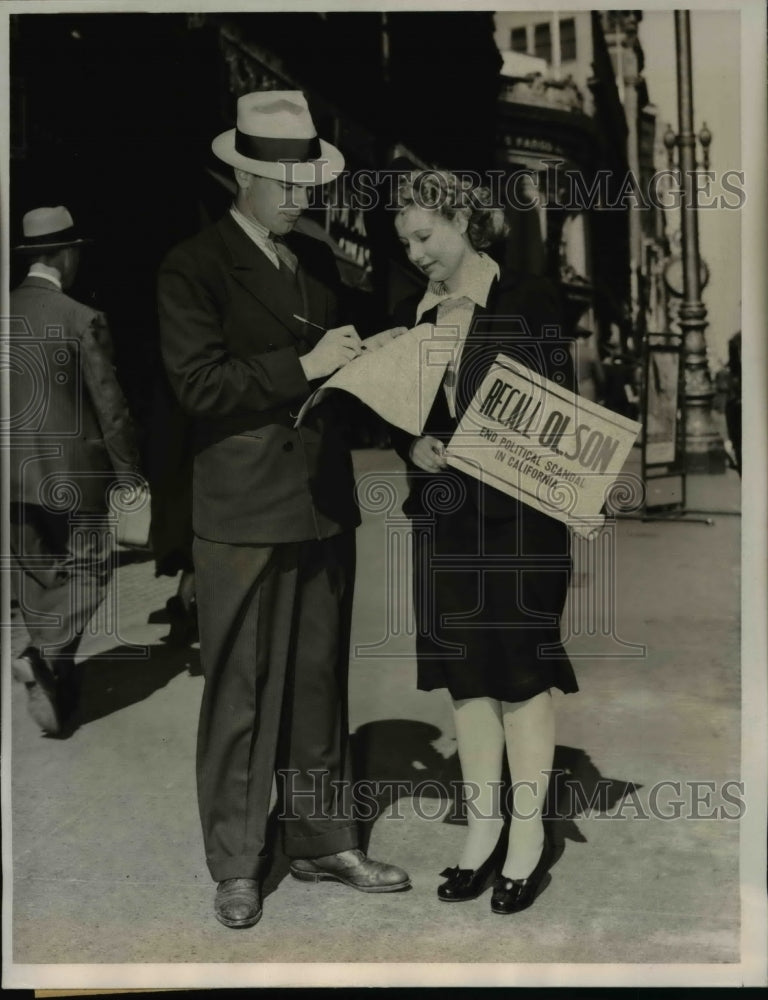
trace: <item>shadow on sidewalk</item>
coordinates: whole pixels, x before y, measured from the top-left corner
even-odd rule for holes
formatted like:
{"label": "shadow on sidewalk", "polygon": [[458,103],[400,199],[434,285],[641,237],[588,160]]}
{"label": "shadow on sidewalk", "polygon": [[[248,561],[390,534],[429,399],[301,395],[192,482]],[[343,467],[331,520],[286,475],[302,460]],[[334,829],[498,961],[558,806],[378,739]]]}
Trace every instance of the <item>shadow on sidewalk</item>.
{"label": "shadow on sidewalk", "polygon": [[144,700],[161,688],[180,673],[187,672],[193,676],[201,674],[198,649],[189,647],[158,644],[146,647],[147,656],[138,657],[136,648],[120,644],[77,665],[80,687],[79,704],[63,737],[67,738],[82,726]]}
{"label": "shadow on sidewalk", "polygon": [[[367,852],[374,823],[402,797],[431,801],[418,807],[429,817],[444,815],[442,823],[466,826],[466,809],[461,796],[461,773],[457,752],[444,757],[434,746],[444,735],[438,727],[418,720],[391,719],[367,723],[351,735],[352,767],[357,794],[360,847]],[[546,808],[548,835],[555,851],[553,865],[563,855],[566,841],[588,842],[575,821],[589,814],[604,814],[643,786],[630,781],[604,777],[583,749],[558,745],[555,752]],[[273,859],[263,886],[265,896],[274,891],[287,874],[290,860],[282,853],[277,820],[272,815],[268,837]],[[433,849],[425,837],[425,854]],[[509,788],[509,777],[506,767],[503,779]],[[512,797],[506,797],[507,808],[511,809]]]}
{"label": "shadow on sidewalk", "polygon": [[[380,786],[373,815],[362,820],[363,846],[367,845],[372,827],[378,817],[402,795],[434,800],[428,811],[431,816],[446,811],[442,822],[451,825],[466,825],[466,807],[461,795],[461,771],[457,752],[445,757],[434,746],[444,735],[438,727],[420,721],[391,719],[370,723],[359,728],[352,738],[352,750],[356,780]],[[567,840],[587,842],[575,821],[589,812],[605,813],[642,786],[627,780],[604,777],[584,750],[562,745],[556,745],[546,808],[551,838],[557,846]],[[505,760],[502,778],[508,790],[510,779],[508,768]],[[504,796],[508,811],[512,808],[512,796]]]}
{"label": "shadow on sidewalk", "polygon": [[420,720],[390,719],[364,724],[351,736],[354,779],[371,790],[367,795],[367,808],[360,818],[361,847],[366,851],[375,821],[402,797],[430,800],[429,813],[439,815],[447,809],[443,822],[454,822],[456,809],[448,806],[460,797],[461,775],[457,752],[445,756],[435,747],[444,734],[440,728]]}
{"label": "shadow on sidewalk", "polygon": [[559,744],[555,749],[545,815],[549,823],[549,833],[551,841],[561,854],[566,840],[582,843],[588,842],[575,821],[589,814],[606,814],[621,801],[641,789],[642,785],[628,780],[604,777],[584,750]]}
{"label": "shadow on sidewalk", "polygon": [[[434,817],[444,814],[442,823],[466,826],[466,809],[460,796],[461,772],[457,752],[444,757],[434,745],[445,736],[438,727],[418,720],[388,719],[365,724],[351,735],[352,767],[360,804],[358,815],[361,849],[367,851],[375,821],[401,798],[410,797],[418,800],[425,816]],[[546,809],[549,837],[555,851],[553,865],[563,855],[566,841],[588,842],[575,821],[589,813],[605,813],[643,786],[627,780],[603,777],[584,750],[558,744],[555,751]],[[290,861],[281,851],[277,821],[272,815],[268,840],[272,853],[272,861],[264,885],[265,896],[274,891],[287,874]],[[434,849],[425,837],[425,854]],[[505,766],[504,782],[510,783]]]}

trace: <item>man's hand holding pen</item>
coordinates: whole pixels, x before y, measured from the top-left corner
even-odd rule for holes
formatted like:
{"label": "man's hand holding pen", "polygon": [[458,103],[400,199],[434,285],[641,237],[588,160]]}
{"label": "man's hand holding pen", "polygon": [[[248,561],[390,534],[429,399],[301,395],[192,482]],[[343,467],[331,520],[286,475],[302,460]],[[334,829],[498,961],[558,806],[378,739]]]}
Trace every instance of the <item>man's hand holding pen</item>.
{"label": "man's hand holding pen", "polygon": [[[353,325],[348,325],[327,330],[314,349],[299,358],[307,380],[311,381],[329,376],[365,351],[378,350],[386,343],[405,332],[407,328],[399,327],[382,331],[362,342]],[[301,317],[294,317],[312,326],[321,329],[318,325]]]}
{"label": "man's hand holding pen", "polygon": [[327,330],[321,339],[311,351],[299,358],[306,378],[310,381],[326,377],[345,365],[362,352],[362,343],[353,325],[348,325]]}

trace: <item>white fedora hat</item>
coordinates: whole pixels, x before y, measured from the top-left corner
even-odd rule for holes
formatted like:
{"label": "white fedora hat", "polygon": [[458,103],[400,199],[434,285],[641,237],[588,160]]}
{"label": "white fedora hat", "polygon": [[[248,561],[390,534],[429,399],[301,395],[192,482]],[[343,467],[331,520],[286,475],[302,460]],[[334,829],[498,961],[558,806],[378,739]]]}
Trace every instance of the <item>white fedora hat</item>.
{"label": "white fedora hat", "polygon": [[219,135],[212,142],[213,153],[225,163],[253,174],[294,183],[313,185],[324,184],[334,179],[344,168],[344,157],[336,147],[318,137],[303,93],[299,91],[258,91],[239,97],[237,104],[237,126]]}
{"label": "white fedora hat", "polygon": [[42,207],[31,210],[24,215],[22,221],[23,243],[13,248],[16,251],[47,251],[88,244],[93,241],[81,237],[77,234],[71,214],[63,205],[55,207]]}

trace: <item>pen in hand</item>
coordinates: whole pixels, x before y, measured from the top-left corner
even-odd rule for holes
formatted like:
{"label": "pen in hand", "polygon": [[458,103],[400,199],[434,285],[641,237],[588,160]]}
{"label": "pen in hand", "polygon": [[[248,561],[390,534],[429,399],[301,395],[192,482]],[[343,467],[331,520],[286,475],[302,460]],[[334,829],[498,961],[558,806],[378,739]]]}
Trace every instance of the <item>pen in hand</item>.
{"label": "pen in hand", "polygon": [[[307,325],[315,328],[323,332],[327,332],[326,328],[297,314],[293,314],[293,318]],[[361,343],[361,350],[363,351],[367,350],[367,349],[364,343]]]}
{"label": "pen in hand", "polygon": [[315,328],[323,332],[327,332],[326,328],[297,314],[293,314],[293,318],[307,325]]}

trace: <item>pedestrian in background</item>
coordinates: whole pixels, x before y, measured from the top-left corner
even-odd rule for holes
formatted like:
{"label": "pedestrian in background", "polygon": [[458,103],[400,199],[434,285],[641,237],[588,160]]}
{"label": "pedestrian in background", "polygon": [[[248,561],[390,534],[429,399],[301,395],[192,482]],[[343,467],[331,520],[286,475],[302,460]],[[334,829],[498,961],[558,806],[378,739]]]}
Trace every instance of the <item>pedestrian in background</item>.
{"label": "pedestrian in background", "polygon": [[294,428],[297,412],[318,382],[359,355],[362,348],[356,330],[338,317],[338,276],[331,250],[319,240],[293,232],[314,186],[331,182],[344,167],[342,153],[317,136],[303,93],[274,91],[246,94],[237,101],[237,126],[213,140],[213,154],[234,169],[238,194],[225,217],[172,250],[160,268],[159,285],[161,347],[172,389],[193,421],[193,554],[204,687],[198,734],[198,794],[208,868],[217,885],[214,913],[228,927],[250,927],[262,917],[261,884],[268,858],[267,823],[273,778],[277,774],[283,845],[293,876],[304,881],[334,880],[368,893],[405,889],[410,883],[405,870],[370,859],[358,847],[358,829],[343,787],[350,779],[347,710],[347,679],[356,529],[359,523],[350,453],[330,404],[317,406],[301,431]]}
{"label": "pedestrian in background", "polygon": [[[417,625],[418,689],[447,689],[451,697],[462,775],[472,805],[467,811],[468,832],[458,863],[445,869],[437,896],[445,902],[472,900],[493,883],[492,912],[506,915],[531,905],[553,859],[543,822],[548,776],[553,763],[555,727],[551,688],[576,692],[576,679],[560,639],[560,623],[570,572],[569,529],[562,523],[472,477],[446,466],[445,447],[497,355],[502,353],[573,391],[573,368],[567,340],[541,334],[564,326],[558,291],[547,279],[514,272],[500,273],[498,265],[481,251],[502,233],[502,211],[490,205],[490,193],[444,171],[406,174],[400,181],[394,226],[410,260],[430,281],[425,293],[403,302],[394,316],[407,326],[426,321],[458,330],[458,342],[419,437],[393,429],[393,440],[408,469],[411,489],[403,510],[414,519],[414,590]],[[507,827],[497,803],[505,751],[514,787],[515,816]]]}
{"label": "pedestrian in background", "polygon": [[74,660],[84,629],[105,596],[113,565],[107,519],[109,490],[121,474],[130,485],[138,485],[138,450],[128,408],[113,368],[111,340],[105,316],[65,294],[75,278],[84,241],[77,233],[69,211],[62,206],[35,208],[23,217],[23,242],[14,249],[30,263],[27,277],[10,295],[9,371],[11,420],[10,441],[10,545],[14,563],[14,598],[28,638],[13,663],[13,677],[26,685],[29,713],[46,734],[60,737],[78,705],[78,683]]}
{"label": "pedestrian in background", "polygon": [[605,373],[596,345],[596,336],[592,331],[584,327],[577,327],[574,332],[576,338],[572,343],[577,390],[580,396],[593,402],[602,404],[606,387]]}

